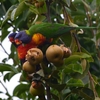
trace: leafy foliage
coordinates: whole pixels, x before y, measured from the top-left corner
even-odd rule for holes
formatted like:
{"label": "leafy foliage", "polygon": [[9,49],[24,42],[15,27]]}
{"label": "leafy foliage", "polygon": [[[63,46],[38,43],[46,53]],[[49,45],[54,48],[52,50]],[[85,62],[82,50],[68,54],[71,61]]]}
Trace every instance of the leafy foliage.
{"label": "leafy foliage", "polygon": [[[43,67],[43,74],[40,70],[38,73],[42,78],[43,85],[45,86],[46,94],[45,94],[48,100],[99,100],[100,98],[100,44],[100,20],[99,16],[100,16],[99,12],[100,6],[100,0],[0,0],[0,32],[1,30],[0,39],[0,45],[8,56],[8,58],[3,59],[1,63],[0,64],[0,73],[5,76],[3,78],[4,81],[8,80],[8,81],[15,75],[19,73],[21,73],[22,74],[19,80],[20,80],[20,84],[16,86],[14,90],[13,89],[13,93],[12,97],[6,89],[6,96],[7,94],[9,100],[15,96],[21,99],[26,99],[30,100],[33,99],[38,100],[39,98],[33,96],[29,93],[29,89],[31,82],[27,79],[27,75],[21,68],[22,66],[19,61],[17,51],[15,47],[11,43],[11,49],[10,47],[11,52],[12,53],[8,54],[2,44],[5,38],[8,37],[9,33],[14,32],[18,32],[22,30],[27,30],[32,26],[36,24],[38,24],[42,22],[49,23],[57,23],[64,24],[67,26],[73,27],[77,27],[77,29],[74,29],[68,33],[67,33],[63,35],[58,38],[54,38],[54,40],[52,44],[56,44],[58,45],[62,44],[70,48],[72,52],[72,53],[68,58],[64,58],[64,64],[60,67],[58,67],[47,61],[45,63],[41,64]],[[40,47],[44,53],[48,46],[46,45],[45,47]],[[13,63],[12,65],[6,63],[10,59],[12,59]],[[44,2],[41,6],[36,4],[38,3],[36,2]],[[13,30],[9,32],[9,30],[12,26]],[[35,79],[40,79],[40,77],[36,76]],[[6,88],[3,84],[0,80],[1,85],[3,85],[5,89]],[[0,89],[0,94],[3,93]],[[7,71],[6,75],[3,73]],[[47,33],[48,35],[48,31],[46,29]]]}

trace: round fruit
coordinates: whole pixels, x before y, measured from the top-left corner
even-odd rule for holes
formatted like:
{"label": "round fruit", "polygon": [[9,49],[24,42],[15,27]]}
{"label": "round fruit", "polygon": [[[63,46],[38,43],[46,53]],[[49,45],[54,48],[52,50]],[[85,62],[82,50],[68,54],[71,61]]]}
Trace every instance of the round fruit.
{"label": "round fruit", "polygon": [[33,74],[36,70],[36,66],[32,66],[27,60],[23,65],[22,68],[23,70],[31,74],[32,72]]}
{"label": "round fruit", "polygon": [[36,65],[40,63],[43,59],[43,53],[40,49],[36,48],[32,48],[30,49],[29,49],[26,55],[26,60],[29,61],[30,64],[32,65]]}
{"label": "round fruit", "polygon": [[31,84],[30,89],[31,90],[29,90],[32,95],[35,96],[40,96],[44,95],[44,88],[42,84],[41,85],[39,84],[40,85],[36,87],[38,88],[33,87]]}
{"label": "round fruit", "polygon": [[53,63],[57,63],[61,60],[63,59],[63,50],[61,49],[62,48],[55,44],[50,46],[49,46],[46,51],[46,57],[48,61]]}

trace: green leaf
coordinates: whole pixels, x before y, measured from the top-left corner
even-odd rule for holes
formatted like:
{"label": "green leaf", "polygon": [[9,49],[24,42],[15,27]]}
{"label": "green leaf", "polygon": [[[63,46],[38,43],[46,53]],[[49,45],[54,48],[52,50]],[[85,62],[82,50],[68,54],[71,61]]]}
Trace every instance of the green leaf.
{"label": "green leaf", "polygon": [[100,37],[100,32],[96,34],[96,39],[98,40]]}
{"label": "green leaf", "polygon": [[79,88],[72,90],[72,94],[73,93],[77,94],[82,97],[86,100],[94,100],[95,99],[93,91],[91,89],[84,87],[79,87]]}
{"label": "green leaf", "polygon": [[66,0],[66,2],[68,6],[69,8],[71,4],[71,0]]}
{"label": "green leaf", "polygon": [[54,95],[56,94],[51,93],[53,99],[55,100],[59,100],[58,96]]}
{"label": "green leaf", "polygon": [[[70,32],[68,33],[70,34],[65,34],[59,37],[61,38],[61,39],[64,43],[66,45],[69,47],[70,47],[72,39]],[[67,36],[67,40],[66,38]]]}
{"label": "green leaf", "polygon": [[29,86],[30,88],[29,84],[20,84],[16,86],[13,92],[14,97],[15,96],[19,96],[23,93],[29,90]]}
{"label": "green leaf", "polygon": [[87,74],[89,70],[90,67],[88,62],[85,70],[84,70],[82,74],[81,74],[77,72],[71,74],[72,77],[77,79],[81,79],[84,78]]}
{"label": "green leaf", "polygon": [[18,17],[22,12],[26,10],[27,7],[24,1],[18,4],[20,5],[16,6],[18,7],[14,9],[11,14],[11,19],[12,21],[16,19],[16,17]]}
{"label": "green leaf", "polygon": [[75,63],[71,64],[70,64],[66,66],[63,70],[64,73],[70,73],[77,72],[81,74],[83,73],[83,70],[81,65],[79,64],[75,64],[77,63],[73,64]]}
{"label": "green leaf", "polygon": [[4,14],[5,16],[6,10],[3,4],[0,4],[0,17],[3,17]]}
{"label": "green leaf", "polygon": [[67,86],[73,87],[84,86],[84,82],[83,84],[82,80],[78,79],[74,79],[73,78],[69,79],[67,83],[66,82]]}
{"label": "green leaf", "polygon": [[12,5],[7,11],[5,15],[5,18],[3,19],[2,26],[3,28],[3,26],[6,22],[9,18],[10,20],[11,12],[14,11],[12,10],[16,8],[16,5]]}
{"label": "green leaf", "polygon": [[18,0],[10,0],[11,3],[14,4],[18,2]]}
{"label": "green leaf", "polygon": [[82,52],[77,52],[75,53],[69,57],[65,59],[65,63],[66,65],[70,63],[75,62],[83,58],[91,62],[93,62],[93,60],[92,56]]}
{"label": "green leaf", "polygon": [[67,84],[53,84],[49,83],[50,87],[51,87],[59,91],[59,92],[63,90],[66,85]]}
{"label": "green leaf", "polygon": [[0,63],[0,69],[1,73],[3,71],[12,71],[16,73],[18,73],[18,72],[15,67],[8,64],[6,64]]}
{"label": "green leaf", "polygon": [[30,4],[26,2],[24,3],[29,7],[30,11],[36,14],[39,14],[39,12],[34,5]]}
{"label": "green leaf", "polygon": [[8,81],[17,73],[12,72],[8,72],[10,73],[5,74],[3,80],[4,78],[4,81],[8,80]]}
{"label": "green leaf", "polygon": [[9,26],[7,23],[2,29],[1,33],[2,32],[1,42],[2,41],[6,38],[8,34],[8,30],[7,30]]}

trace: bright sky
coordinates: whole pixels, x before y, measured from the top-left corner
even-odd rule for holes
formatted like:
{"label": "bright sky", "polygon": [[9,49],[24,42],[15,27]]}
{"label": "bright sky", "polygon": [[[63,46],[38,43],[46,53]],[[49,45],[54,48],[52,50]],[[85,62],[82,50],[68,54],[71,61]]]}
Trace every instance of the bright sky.
{"label": "bright sky", "polygon": [[[20,74],[14,76],[14,78],[13,76],[9,82],[7,80],[6,83],[4,83],[3,78],[1,72],[0,74],[0,81],[2,81],[2,82],[5,86],[5,88],[6,86],[8,90],[11,95],[13,94],[13,90],[15,87],[15,86],[19,84],[19,81],[18,83],[20,75]],[[2,44],[8,54],[9,53],[12,51],[10,51],[10,47],[11,43],[9,41],[7,37],[3,42]],[[8,56],[4,51],[0,45],[0,63],[2,63],[2,59],[9,57]],[[0,82],[0,91],[1,91],[5,93],[6,92],[4,88],[1,84]],[[0,97],[3,99],[7,99],[7,96],[3,94],[0,94]],[[19,98],[15,97],[11,100],[21,100]],[[12,60],[10,60],[6,63],[11,64],[12,64]]]}

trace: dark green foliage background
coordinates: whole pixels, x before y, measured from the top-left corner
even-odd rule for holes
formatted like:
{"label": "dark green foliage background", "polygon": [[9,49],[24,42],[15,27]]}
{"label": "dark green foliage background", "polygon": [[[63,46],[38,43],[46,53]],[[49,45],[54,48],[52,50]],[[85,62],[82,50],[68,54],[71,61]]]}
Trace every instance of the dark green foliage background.
{"label": "dark green foliage background", "polygon": [[[66,45],[72,49],[73,55],[71,56],[67,59],[65,59],[65,65],[64,69],[58,69],[53,72],[52,76],[48,81],[49,84],[52,89],[51,90],[52,100],[92,100],[96,100],[93,88],[91,88],[91,86],[87,72],[90,71],[91,74],[94,82],[94,87],[97,93],[98,97],[100,97],[100,0],[74,0],[73,2],[70,0],[45,0],[48,1],[52,1],[49,6],[50,7],[50,11],[51,12],[47,13],[47,17],[43,17],[40,13],[45,13],[45,7],[40,9],[36,9],[31,3],[28,3],[28,0],[0,0],[0,29],[1,33],[0,38],[0,46],[5,50],[4,52],[6,53],[5,47],[3,47],[2,43],[9,33],[8,28],[13,27],[13,32],[19,31],[20,30],[29,29],[30,27],[34,22],[34,20],[37,13],[40,17],[36,20],[46,22],[50,21],[53,23],[59,23],[63,24],[65,20],[61,15],[63,15],[63,7],[61,6],[65,6],[65,8],[68,14],[67,17],[70,17],[71,21],[79,26],[90,27],[97,27],[94,29],[83,29],[84,33],[82,34],[78,34],[76,35],[79,42],[81,46],[81,49],[82,53],[76,53],[77,49],[75,42],[72,41],[73,39],[69,32],[69,34],[65,35],[61,36],[61,38]],[[3,79],[5,83],[7,79],[8,81],[15,75],[19,73],[21,73],[20,62],[17,56],[17,53],[15,48],[12,44],[10,49],[12,53],[8,54],[7,53],[8,57],[3,59],[0,64],[0,73],[5,76],[3,76]],[[12,97],[7,90],[6,93],[7,97],[8,95],[8,100],[12,100],[13,97],[16,96],[21,99],[26,100],[30,100],[31,98],[34,100],[35,97],[32,97],[29,93],[29,88],[30,84],[26,81],[26,83],[23,83],[23,79],[20,84],[16,86],[13,92],[13,93]],[[83,72],[81,65],[76,62],[80,60],[81,59],[85,59],[88,63],[86,67],[87,67],[85,72]],[[6,63],[9,59],[13,59],[13,64],[11,65]],[[52,70],[48,68],[44,70],[46,70],[48,74],[50,73],[51,75]],[[10,71],[6,74],[2,74],[6,71]],[[16,8],[17,8],[16,12],[14,12],[15,7]],[[66,24],[68,24],[68,20],[67,18]],[[4,91],[0,90],[0,94]],[[59,42],[58,40],[57,44],[58,44],[62,41]],[[56,74],[58,70],[59,74]],[[1,100],[3,98],[1,97],[0,97]],[[0,84],[2,84],[1,82],[0,80]]]}

